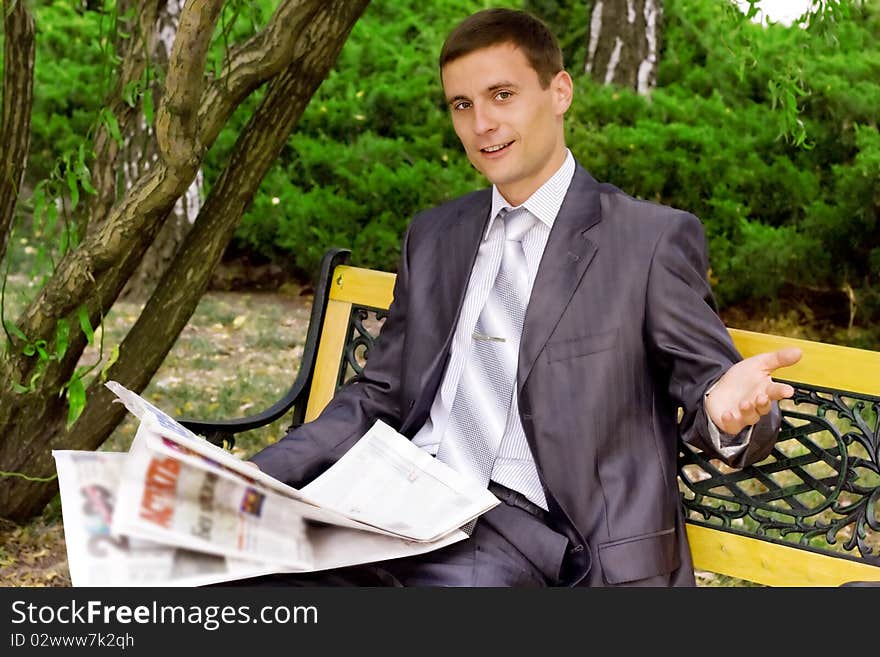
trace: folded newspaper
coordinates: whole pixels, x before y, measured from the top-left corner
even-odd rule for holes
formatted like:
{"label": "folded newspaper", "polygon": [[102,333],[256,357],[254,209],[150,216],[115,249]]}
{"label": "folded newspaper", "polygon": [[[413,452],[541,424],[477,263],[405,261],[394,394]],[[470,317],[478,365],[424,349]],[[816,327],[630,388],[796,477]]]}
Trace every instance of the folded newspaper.
{"label": "folded newspaper", "polygon": [[430,456],[380,420],[333,466],[301,490],[287,485],[198,436],[135,393],[112,381],[106,384],[141,422],[128,453],[53,450],[58,474],[69,567],[73,586],[197,586],[279,572],[307,572],[419,554],[468,538],[459,528],[500,502],[489,491]]}

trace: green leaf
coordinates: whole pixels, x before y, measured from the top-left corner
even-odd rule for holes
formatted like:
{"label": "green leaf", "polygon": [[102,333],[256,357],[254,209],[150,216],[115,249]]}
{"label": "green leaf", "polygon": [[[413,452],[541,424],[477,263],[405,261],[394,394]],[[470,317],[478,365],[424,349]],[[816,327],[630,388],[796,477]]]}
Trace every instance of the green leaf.
{"label": "green leaf", "polygon": [[112,349],[110,357],[106,365],[102,369],[100,375],[100,379],[101,383],[106,382],[110,368],[116,363],[119,357],[119,346],[117,343]]}
{"label": "green leaf", "polygon": [[94,331],[91,325],[85,306],[81,306],[76,310],[80,326],[87,339],[88,344],[92,344],[94,340]]}
{"label": "green leaf", "polygon": [[120,147],[123,145],[123,140],[120,131],[118,122],[115,116],[108,108],[101,109],[100,118],[100,122],[105,125],[112,138],[115,140]]}
{"label": "green leaf", "polygon": [[45,235],[53,235],[57,224],[58,214],[58,210],[57,206],[53,200],[48,203],[46,207],[46,218]]}
{"label": "green leaf", "polygon": [[78,152],[77,160],[75,164],[75,171],[79,183],[86,192],[93,195],[97,193],[90,181],[91,175],[90,171],[85,162],[86,159],[84,145],[80,144]]}
{"label": "green leaf", "polygon": [[38,353],[38,356],[41,361],[45,361],[49,360],[47,348],[48,344],[47,344],[46,340],[40,339],[35,342],[34,345],[35,348]]}
{"label": "green leaf", "polygon": [[146,122],[149,126],[153,124],[154,116],[154,106],[153,102],[152,93],[148,92],[143,95],[143,111]]}
{"label": "green leaf", "polygon": [[125,85],[122,93],[122,97],[125,103],[130,107],[135,107],[136,103],[136,99],[139,89],[139,80],[134,80]]}
{"label": "green leaf", "polygon": [[75,209],[79,201],[79,188],[76,173],[72,167],[68,166],[66,170],[66,177],[67,183],[71,196],[71,205],[72,209]]}
{"label": "green leaf", "polygon": [[59,361],[63,358],[69,345],[70,325],[68,319],[60,319],[56,327],[55,348],[55,356]]}
{"label": "green leaf", "polygon": [[86,169],[85,175],[80,177],[80,183],[84,190],[89,194],[93,195],[97,194],[97,190],[93,186],[90,181],[90,172]]}
{"label": "green leaf", "polygon": [[69,407],[67,423],[68,428],[78,419],[84,409],[86,401],[85,389],[82,380],[76,376],[70,382],[68,388],[68,401]]}
{"label": "green leaf", "polygon": [[46,367],[46,361],[38,361],[30,378],[29,383],[29,390],[32,391],[36,389],[36,383],[42,376],[45,371]]}
{"label": "green leaf", "polygon": [[61,253],[66,253],[68,249],[69,243],[69,233],[66,229],[61,231],[58,247]]}
{"label": "green leaf", "polygon": [[29,357],[32,356],[36,353],[36,349],[34,345],[29,343],[24,346],[22,352],[24,355]]}
{"label": "green leaf", "polygon": [[17,393],[21,394],[29,392],[29,388],[26,387],[15,381],[12,381],[13,390]]}
{"label": "green leaf", "polygon": [[76,224],[72,223],[71,222],[65,231],[68,235],[69,244],[71,248],[75,248],[78,246],[80,239]]}
{"label": "green leaf", "polygon": [[26,336],[16,324],[11,320],[4,320],[4,325],[9,333],[23,341],[28,343],[28,339]]}
{"label": "green leaf", "polygon": [[46,197],[44,189],[44,184],[42,181],[35,189],[32,195],[34,220],[38,231],[40,225],[43,221],[44,214],[46,203]]}

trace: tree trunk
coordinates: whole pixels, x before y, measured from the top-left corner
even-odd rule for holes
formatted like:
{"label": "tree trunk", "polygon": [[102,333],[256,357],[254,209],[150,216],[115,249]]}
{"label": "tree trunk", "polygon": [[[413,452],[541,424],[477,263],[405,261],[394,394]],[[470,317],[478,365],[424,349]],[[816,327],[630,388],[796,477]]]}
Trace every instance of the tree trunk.
{"label": "tree trunk", "polygon": [[[272,21],[262,32],[232,52],[224,75],[204,89],[205,33],[210,35],[219,4],[189,0],[183,10],[156,123],[158,163],[115,204],[99,227],[93,223],[84,242],[59,263],[56,273],[17,324],[31,341],[42,337],[50,343],[59,318],[72,315],[81,304],[87,308],[94,326],[116,298],[175,203],[191,183],[204,154],[235,107],[264,81],[271,80],[266,96],[240,136],[223,173],[215,184],[184,244],[121,345],[118,359],[107,375],[139,393],[146,386],[192,314],[243,213],[311,97],[332,66],[353,25],[369,0],[293,0],[281,3]],[[91,383],[84,412],[70,428],[66,427],[67,404],[56,392],[69,379],[86,344],[82,333],[72,336],[65,357],[47,363],[34,392],[19,396],[5,389],[0,394],[0,471],[24,473],[32,478],[0,476],[0,516],[20,521],[38,513],[58,490],[55,482],[35,481],[33,477],[49,477],[54,471],[51,449],[97,449],[126,413],[99,379]],[[0,362],[0,380],[25,381],[35,365],[13,349]]]}
{"label": "tree trunk", "polygon": [[2,9],[4,16],[4,64],[2,110],[0,121],[0,262],[5,254],[10,233],[14,222],[18,198],[24,178],[28,153],[33,95],[33,76],[35,57],[35,35],[34,22],[24,1],[17,0],[10,11],[10,0],[3,0]]}
{"label": "tree trunk", "polygon": [[661,0],[595,0],[592,7],[587,38],[587,48],[585,71],[601,84],[614,84],[635,89],[639,94],[648,95],[655,85],[660,39]]}
{"label": "tree trunk", "polygon": [[[193,182],[176,203],[134,274],[130,278],[121,294],[122,298],[144,301],[169,265],[197,217],[201,206],[203,183],[203,175],[200,168]],[[150,58],[154,72],[151,76],[151,87],[145,93],[151,93],[155,107],[161,103],[161,88],[156,82],[162,77],[157,73],[166,71],[184,0],[164,0],[158,10],[156,33]],[[154,165],[158,158],[152,127],[142,114],[139,121],[131,124],[123,152],[122,183],[124,189],[130,188],[133,183]]]}

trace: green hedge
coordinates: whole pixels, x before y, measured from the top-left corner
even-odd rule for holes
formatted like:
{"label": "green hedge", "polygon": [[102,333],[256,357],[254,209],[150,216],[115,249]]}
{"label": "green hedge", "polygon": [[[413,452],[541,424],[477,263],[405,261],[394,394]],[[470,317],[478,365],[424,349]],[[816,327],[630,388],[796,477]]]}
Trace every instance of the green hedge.
{"label": "green hedge", "polygon": [[[720,3],[667,0],[658,88],[648,100],[627,90],[599,86],[583,75],[575,75],[577,96],[567,121],[569,145],[580,161],[599,179],[610,181],[631,194],[686,209],[699,215],[706,225],[716,293],[722,306],[735,302],[773,300],[784,284],[831,289],[850,284],[859,296],[859,318],[864,322],[880,315],[875,289],[878,276],[877,123],[880,99],[877,9],[855,13],[849,22],[835,26],[832,39],[817,26],[809,31],[772,26],[768,29],[744,21],[732,26],[730,14]],[[290,145],[237,234],[237,243],[283,261],[310,276],[323,250],[332,245],[351,247],[358,265],[394,269],[403,227],[417,211],[484,184],[464,159],[443,106],[435,61],[445,33],[456,21],[483,3],[448,0],[422,8],[417,2],[373,3],[355,28],[335,70],[318,92]],[[780,136],[791,116],[773,107],[772,85],[794,80],[805,90],[797,117],[805,123],[807,148]],[[531,3],[555,25],[571,25],[576,3]],[[581,69],[583,23],[562,36],[571,72]]]}
{"label": "green hedge", "polygon": [[[873,0],[834,27],[817,20],[807,31],[733,21],[723,1],[666,0],[658,87],[648,99],[623,89],[599,86],[581,74],[587,13],[583,2],[531,0],[526,4],[554,25],[566,50],[568,70],[575,72],[576,98],[567,121],[569,146],[595,177],[614,183],[628,193],[692,211],[706,223],[715,291],[721,304],[773,300],[784,284],[828,290],[852,287],[857,301],[857,322],[865,325],[880,318],[880,193],[880,136],[877,129],[880,110],[880,10]],[[244,218],[231,246],[273,259],[304,278],[312,277],[322,253],[331,245],[353,248],[355,264],[392,270],[396,266],[402,231],[416,212],[486,184],[467,162],[449,122],[435,60],[445,34],[464,16],[491,3],[475,0],[397,1],[374,0],[354,29],[333,71],[323,84]],[[100,39],[109,32],[108,17],[57,2],[37,5],[38,48],[30,184],[46,174],[58,155],[83,141],[103,98],[107,60]],[[229,3],[222,26],[232,41],[266,21],[274,1],[258,0],[252,3]],[[216,178],[248,113],[260,98],[257,93],[234,116],[205,161],[208,186]],[[807,134],[805,148],[780,135],[795,133],[800,120]],[[221,62],[224,38],[218,37],[212,57]],[[799,106],[799,114],[773,107],[774,102]]]}

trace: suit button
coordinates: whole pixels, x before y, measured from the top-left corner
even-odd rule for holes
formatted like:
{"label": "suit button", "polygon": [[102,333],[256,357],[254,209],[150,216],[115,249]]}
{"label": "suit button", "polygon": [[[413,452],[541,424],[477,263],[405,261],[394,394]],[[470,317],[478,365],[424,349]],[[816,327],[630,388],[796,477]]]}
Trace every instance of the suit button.
{"label": "suit button", "polygon": [[578,544],[578,545],[572,547],[567,551],[571,554],[574,554],[582,552],[584,550],[584,546],[582,544]]}

